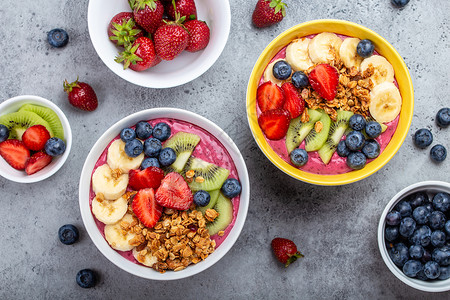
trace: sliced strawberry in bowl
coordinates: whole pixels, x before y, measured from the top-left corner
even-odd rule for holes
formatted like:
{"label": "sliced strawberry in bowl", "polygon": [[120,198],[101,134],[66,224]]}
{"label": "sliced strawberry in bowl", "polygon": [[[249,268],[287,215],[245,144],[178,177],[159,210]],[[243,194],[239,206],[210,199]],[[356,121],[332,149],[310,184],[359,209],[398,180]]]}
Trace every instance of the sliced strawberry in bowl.
{"label": "sliced strawberry in bowl", "polygon": [[290,82],[287,82],[282,85],[282,89],[284,93],[285,97],[285,102],[283,106],[283,108],[289,112],[290,114],[291,119],[292,119],[296,118],[302,114],[305,108],[305,103],[304,99],[303,99],[295,86]]}
{"label": "sliced strawberry in bowl", "polygon": [[191,191],[188,185],[184,179],[181,175],[175,172],[171,172],[162,180],[161,184],[156,193],[156,201],[161,205],[165,207],[180,210],[186,210],[190,207],[193,202],[193,196]]}
{"label": "sliced strawberry in bowl", "polygon": [[34,151],[38,151],[43,150],[46,143],[49,138],[50,140],[50,134],[48,130],[42,125],[35,125],[30,127],[26,130],[22,136],[22,140],[25,146],[30,150]]}
{"label": "sliced strawberry in bowl", "polygon": [[134,196],[132,204],[132,209],[137,218],[148,228],[153,228],[156,224],[160,218],[162,213],[163,208],[156,202],[155,197],[154,189],[150,188],[146,188],[148,189],[143,189],[138,191],[138,193]]}
{"label": "sliced strawberry in bowl", "polygon": [[274,110],[270,110],[262,113],[258,118],[258,123],[260,127],[268,139],[273,140],[278,140],[283,138],[286,134],[289,127],[290,121],[290,114],[287,110],[281,109],[276,109]]}
{"label": "sliced strawberry in bowl", "polygon": [[339,81],[339,74],[336,68],[335,68],[330,65],[326,64],[319,64],[311,71],[308,77],[311,85],[314,90],[323,98],[329,101],[333,101],[337,93],[337,89]]}
{"label": "sliced strawberry in bowl", "polygon": [[129,186],[134,190],[139,190],[147,188],[151,188],[156,189],[161,185],[161,181],[164,177],[164,171],[157,167],[152,167],[147,168],[143,170],[130,170],[129,175]]}
{"label": "sliced strawberry in bowl", "polygon": [[44,152],[38,152],[34,154],[33,154],[27,162],[25,168],[25,172],[29,175],[31,175],[41,170],[51,163],[52,161],[52,156],[49,155]]}
{"label": "sliced strawberry in bowl", "polygon": [[18,140],[10,139],[0,143],[0,154],[9,165],[15,169],[20,170],[24,170],[27,162],[30,157],[30,153],[29,149],[25,146],[23,142]]}
{"label": "sliced strawberry in bowl", "polygon": [[269,81],[264,83],[258,87],[256,99],[261,112],[264,112],[270,110],[282,108],[284,104],[285,100],[284,94],[282,89],[277,85]]}

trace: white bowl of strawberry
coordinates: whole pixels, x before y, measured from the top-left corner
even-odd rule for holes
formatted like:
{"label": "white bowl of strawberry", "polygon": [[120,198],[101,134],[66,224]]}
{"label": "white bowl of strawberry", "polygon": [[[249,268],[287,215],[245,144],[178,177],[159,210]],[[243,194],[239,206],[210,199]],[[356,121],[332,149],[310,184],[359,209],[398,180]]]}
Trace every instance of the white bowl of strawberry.
{"label": "white bowl of strawberry", "polygon": [[89,1],[88,18],[88,24],[91,40],[98,54],[105,64],[116,74],[128,81],[141,86],[153,88],[166,88],[181,85],[193,80],[208,70],[221,54],[227,41],[230,29],[231,19],[230,7],[228,0],[219,1],[209,0],[117,0],[110,1],[101,0]]}
{"label": "white bowl of strawberry", "polygon": [[170,280],[188,277],[207,269],[225,255],[237,239],[244,224],[249,204],[249,181],[245,163],[237,147],[224,131],[210,121],[194,113],[183,110],[170,108],[156,108],[139,112],[122,119],[105,132],[91,150],[84,165],[80,180],[79,199],[83,221],[90,236],[97,248],[112,262],[124,270],[140,277],[158,280]]}

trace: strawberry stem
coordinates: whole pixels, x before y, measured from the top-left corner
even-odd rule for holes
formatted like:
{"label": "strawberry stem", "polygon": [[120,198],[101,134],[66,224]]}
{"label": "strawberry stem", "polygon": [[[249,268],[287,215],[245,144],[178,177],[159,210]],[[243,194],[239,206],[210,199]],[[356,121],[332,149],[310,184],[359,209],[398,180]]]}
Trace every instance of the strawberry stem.
{"label": "strawberry stem", "polygon": [[139,48],[140,44],[139,43],[134,45],[130,45],[114,59],[117,63],[121,63],[124,62],[124,70],[128,68],[131,64],[135,65],[138,62],[143,60],[142,58],[135,54],[136,50]]}
{"label": "strawberry stem", "polygon": [[78,85],[79,76],[77,76],[77,80],[71,83],[70,83],[65,79],[63,83],[64,90],[67,94],[71,94],[70,93],[74,87],[80,88],[79,83]]}
{"label": "strawberry stem", "polygon": [[290,256],[285,265],[285,267],[288,267],[291,263],[295,262],[298,258],[301,258],[305,256],[298,251],[296,253],[291,256]]}

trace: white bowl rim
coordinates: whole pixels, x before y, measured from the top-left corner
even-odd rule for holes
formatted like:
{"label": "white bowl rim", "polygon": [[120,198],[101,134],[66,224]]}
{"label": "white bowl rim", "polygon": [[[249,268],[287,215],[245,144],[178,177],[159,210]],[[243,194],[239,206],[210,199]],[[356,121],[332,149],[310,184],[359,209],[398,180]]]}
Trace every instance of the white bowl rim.
{"label": "white bowl rim", "polygon": [[[250,196],[250,184],[247,170],[245,162],[238,148],[229,136],[219,127],[211,121],[195,113],[181,109],[173,108],[152,108],[134,113],[120,120],[110,127],[96,142],[89,153],[86,159],[81,173],[79,187],[79,202],[82,219],[86,229],[92,241],[104,256],[118,267],[130,273],[143,278],[157,280],[174,280],[189,277],[205,270],[217,262],[229,251],[236,241],[242,231],[248,211]],[[135,124],[140,120],[166,117],[186,121],[194,124],[214,135],[214,130],[217,134],[215,136],[223,145],[227,149],[235,164],[242,187],[238,214],[234,225],[226,239],[223,242],[207,259],[178,272],[167,272],[162,274],[148,267],[136,264],[123,257],[115,250],[111,248],[98,229],[91,212],[89,201],[86,201],[86,195],[89,195],[92,170],[100,155],[104,150],[106,146],[113,138],[119,134],[121,128],[127,127]],[[205,125],[210,128],[204,128]]]}
{"label": "white bowl rim", "polygon": [[12,181],[20,183],[33,183],[41,181],[48,178],[54,174],[63,166],[69,155],[71,149],[72,143],[72,133],[69,121],[63,112],[56,104],[49,100],[39,96],[31,95],[20,95],[6,100],[0,104],[0,116],[5,108],[18,102],[35,104],[47,107],[53,110],[59,117],[64,129],[64,136],[66,144],[66,149],[63,155],[56,158],[58,161],[52,169],[41,174],[38,173],[31,175],[20,177],[15,176],[8,173],[1,169],[0,170],[0,175],[5,178]]}
{"label": "white bowl rim", "polygon": [[381,215],[378,227],[378,232],[377,236],[380,253],[386,265],[393,274],[404,283],[419,290],[429,292],[442,292],[450,290],[450,279],[435,281],[424,281],[414,278],[410,278],[403,274],[400,270],[392,261],[389,256],[386,248],[384,239],[385,219],[387,214],[399,201],[407,196],[419,191],[420,190],[445,191],[450,194],[450,183],[439,181],[423,181],[408,186],[403,189],[392,198],[386,206]]}

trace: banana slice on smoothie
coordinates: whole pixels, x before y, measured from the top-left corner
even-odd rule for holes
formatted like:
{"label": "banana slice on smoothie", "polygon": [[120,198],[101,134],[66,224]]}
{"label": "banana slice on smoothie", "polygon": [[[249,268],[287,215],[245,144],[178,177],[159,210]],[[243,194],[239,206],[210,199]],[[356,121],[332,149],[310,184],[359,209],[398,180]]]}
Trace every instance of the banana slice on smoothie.
{"label": "banana slice on smoothie", "polygon": [[144,158],[144,153],[142,153],[138,156],[133,158],[134,157],[129,157],[124,150],[125,146],[125,142],[120,139],[116,139],[110,146],[108,150],[107,158],[107,162],[109,166],[113,169],[120,169],[124,173],[128,173],[131,169],[135,169],[139,168]]}
{"label": "banana slice on smoothie", "polygon": [[339,53],[340,57],[346,68],[351,69],[349,68],[355,67],[359,70],[361,63],[362,62],[364,58],[358,55],[357,52],[357,46],[361,39],[357,38],[348,38],[343,41],[339,50]]}
{"label": "banana slice on smoothie", "polygon": [[98,220],[105,224],[113,224],[119,221],[126,214],[128,207],[128,202],[125,196],[123,196],[115,200],[105,200],[102,194],[98,194],[92,201],[92,212]]}
{"label": "banana slice on smoothie", "polygon": [[133,248],[132,253],[136,260],[142,264],[149,267],[150,267],[154,266],[152,265],[158,262],[158,260],[156,256],[153,256],[151,250],[147,247],[142,251],[137,251],[136,248]]}
{"label": "banana slice on smoothie", "polygon": [[271,81],[271,82],[280,86],[285,82],[282,80],[277,79],[273,74],[273,67],[276,62],[284,60],[282,59],[276,59],[276,60],[269,64],[266,68],[264,72],[263,79],[264,77],[264,82]]}
{"label": "banana slice on smoothie", "polygon": [[381,123],[385,123],[389,122],[393,120],[397,117],[400,112],[402,103],[402,99],[399,91],[395,84],[391,82],[384,82],[374,87],[370,93],[371,100],[369,106],[369,111],[372,116],[377,122]]}
{"label": "banana slice on smoothie", "polygon": [[307,38],[301,38],[293,41],[287,46],[286,51],[286,60],[291,66],[294,71],[304,71],[308,69],[313,66],[313,62],[311,60],[309,56],[308,49],[311,39]]}
{"label": "banana slice on smoothie", "polygon": [[128,184],[129,178],[128,174],[122,174],[111,169],[108,164],[104,164],[96,169],[92,177],[92,185],[93,191],[97,194],[102,193],[105,200],[115,200],[121,197],[125,192]]}
{"label": "banana slice on smoothie", "polygon": [[314,64],[318,64],[323,63],[330,64],[339,58],[339,52],[342,42],[341,38],[336,35],[336,34],[328,32],[324,32],[315,36],[310,42],[308,48],[309,57]]}
{"label": "banana slice on smoothie", "polygon": [[378,55],[372,55],[372,56],[363,60],[361,64],[361,72],[363,73],[372,65],[374,69],[374,74],[370,77],[369,77],[372,81],[374,85],[378,85],[384,82],[393,82],[395,73],[393,67],[387,60],[387,59],[382,56]]}
{"label": "banana slice on smoothie", "polygon": [[123,225],[131,225],[135,220],[132,215],[127,213],[121,220],[114,224],[106,225],[104,229],[105,238],[112,248],[121,251],[128,251],[134,248],[129,242],[137,235],[135,233],[130,231],[123,228]]}

